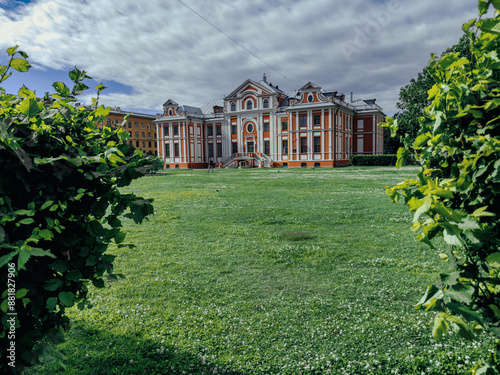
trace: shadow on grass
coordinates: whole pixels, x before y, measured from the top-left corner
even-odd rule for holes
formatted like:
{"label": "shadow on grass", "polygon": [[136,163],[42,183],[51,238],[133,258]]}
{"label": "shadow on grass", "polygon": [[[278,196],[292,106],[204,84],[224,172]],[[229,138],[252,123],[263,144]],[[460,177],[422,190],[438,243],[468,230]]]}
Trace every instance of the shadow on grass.
{"label": "shadow on grass", "polygon": [[58,349],[66,357],[63,361],[64,368],[63,370],[51,355],[44,358],[45,364],[28,369],[24,374],[39,375],[61,373],[65,374],[98,375],[167,374],[226,374],[239,375],[243,372],[232,370],[230,366],[219,361],[205,352],[201,346],[198,350],[181,350],[174,346],[161,343],[161,340],[144,339],[140,333],[133,335],[115,335],[108,331],[86,328],[79,326],[74,326],[66,334],[66,342],[60,345]]}

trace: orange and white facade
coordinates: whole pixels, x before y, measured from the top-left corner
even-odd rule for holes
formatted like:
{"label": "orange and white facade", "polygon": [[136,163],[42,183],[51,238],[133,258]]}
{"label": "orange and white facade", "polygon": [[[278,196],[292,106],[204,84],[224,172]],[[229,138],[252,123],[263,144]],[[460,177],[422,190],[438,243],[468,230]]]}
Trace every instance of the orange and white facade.
{"label": "orange and white facade", "polygon": [[164,112],[156,117],[158,156],[164,160],[166,168],[205,168],[211,158],[221,167],[251,166],[256,167],[331,167],[347,165],[352,154],[383,154],[383,129],[377,126],[386,119],[381,108],[372,100],[345,101],[345,97],[334,92],[328,92],[311,82],[289,94],[267,82],[265,77],[259,82],[248,79],[223,99],[215,100],[201,108],[181,105],[169,99],[163,106]]}

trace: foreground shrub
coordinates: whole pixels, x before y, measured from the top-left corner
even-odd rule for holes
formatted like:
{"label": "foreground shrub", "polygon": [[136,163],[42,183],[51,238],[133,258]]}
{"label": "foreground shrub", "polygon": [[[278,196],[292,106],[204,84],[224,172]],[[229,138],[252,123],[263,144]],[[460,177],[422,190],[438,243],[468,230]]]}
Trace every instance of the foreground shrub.
{"label": "foreground shrub", "polygon": [[[23,86],[16,95],[9,95],[0,87],[0,255],[2,303],[2,327],[0,344],[2,359],[2,372],[10,371],[16,373],[37,362],[38,358],[62,339],[61,329],[68,325],[65,309],[76,304],[83,309],[88,303],[86,298],[89,284],[99,287],[104,287],[103,277],[113,278],[113,256],[104,253],[112,241],[122,246],[125,235],[121,230],[120,215],[125,214],[138,223],[153,212],[152,202],[130,194],[121,194],[118,188],[147,173],[149,169],[149,159],[143,157],[142,151],[130,148],[126,142],[128,135],[125,129],[99,128],[95,125],[109,113],[109,109],[98,105],[98,98],[93,100],[93,107],[89,109],[76,103],[76,96],[89,88],[82,82],[89,78],[84,71],[76,69],[68,73],[75,86],[71,90],[62,82],[54,83],[55,94],[37,98],[34,92]],[[27,71],[29,67],[26,54],[15,47],[7,50],[10,59],[8,65],[0,67],[0,83],[10,76],[9,70]],[[105,87],[98,85],[98,95]]]}
{"label": "foreground shrub", "polygon": [[[485,330],[496,347],[477,373],[495,374],[500,372],[500,166],[500,93],[499,89],[500,77],[500,2],[480,0],[479,5],[479,15],[485,15],[491,3],[496,9],[494,18],[473,20],[464,25],[463,29],[471,41],[471,59],[460,57],[459,53],[450,53],[430,62],[429,71],[436,83],[429,92],[429,98],[432,102],[419,120],[421,128],[415,141],[398,151],[398,166],[413,151],[422,169],[417,178],[408,180],[386,191],[395,202],[402,197],[414,214],[412,230],[416,232],[419,240],[433,246],[430,240],[439,236],[449,245],[448,252],[440,256],[449,262],[450,272],[440,275],[440,281],[429,287],[417,307],[439,312],[434,321],[433,335],[438,340],[452,328],[467,339],[473,339],[477,330]],[[385,126],[397,131],[397,122],[391,119]]]}

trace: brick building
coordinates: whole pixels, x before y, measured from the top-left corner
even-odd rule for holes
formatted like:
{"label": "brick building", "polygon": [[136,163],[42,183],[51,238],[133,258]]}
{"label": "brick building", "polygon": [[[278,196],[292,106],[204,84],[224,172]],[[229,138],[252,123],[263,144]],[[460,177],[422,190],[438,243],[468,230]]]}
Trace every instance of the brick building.
{"label": "brick building", "polygon": [[124,120],[125,116],[130,115],[125,125],[125,128],[130,134],[129,143],[135,147],[135,148],[143,150],[146,154],[158,156],[157,147],[157,133],[155,120],[157,116],[130,112],[126,112],[117,107],[110,109],[109,115],[106,118],[106,125],[113,127],[121,125]]}
{"label": "brick building", "polygon": [[264,74],[263,80],[259,82],[248,79],[227,96],[209,103],[201,108],[178,104],[171,99],[163,104],[163,113],[158,115],[154,121],[158,130],[157,149],[167,168],[195,168],[206,167],[211,158],[222,167],[252,166],[257,167],[285,166],[292,167],[331,167],[348,165],[351,154],[383,154],[383,129],[377,126],[385,117],[381,108],[375,103],[375,99],[367,100],[346,100],[345,96],[333,91],[326,91],[310,81],[299,89],[289,93],[284,92],[267,81]]}

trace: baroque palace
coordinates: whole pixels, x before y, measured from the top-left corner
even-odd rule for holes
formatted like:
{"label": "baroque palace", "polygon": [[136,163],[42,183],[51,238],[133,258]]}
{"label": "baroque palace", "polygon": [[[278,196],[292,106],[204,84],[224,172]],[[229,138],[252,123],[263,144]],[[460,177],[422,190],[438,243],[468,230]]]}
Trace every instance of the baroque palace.
{"label": "baroque palace", "polygon": [[271,167],[275,166],[290,167],[331,167],[348,165],[350,156],[354,154],[383,154],[383,129],[377,126],[385,117],[380,107],[371,100],[347,100],[344,95],[324,90],[310,81],[298,90],[287,94],[267,81],[265,74],[262,81],[247,80],[226,97],[211,102],[201,108],[178,104],[171,99],[163,104],[164,113],[156,115],[157,143],[157,156],[163,160],[166,168],[205,168],[211,158],[218,167]]}

